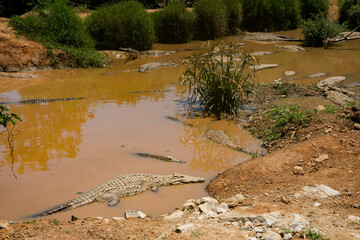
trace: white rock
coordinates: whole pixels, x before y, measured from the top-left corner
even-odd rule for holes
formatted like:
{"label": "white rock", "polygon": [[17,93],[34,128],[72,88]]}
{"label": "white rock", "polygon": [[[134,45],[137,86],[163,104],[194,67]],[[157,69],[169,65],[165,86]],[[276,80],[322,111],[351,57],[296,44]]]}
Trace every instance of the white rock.
{"label": "white rock", "polygon": [[332,86],[336,84],[337,83],[344,81],[347,78],[343,76],[333,76],[335,77],[330,77],[320,81],[317,85],[319,87]]}
{"label": "white rock", "polygon": [[286,71],[285,73],[284,71],[284,75],[288,77],[289,76],[291,76],[295,75],[296,72],[294,71]]}
{"label": "white rock", "polygon": [[250,229],[253,227],[253,223],[250,221],[246,221],[244,225],[245,228]]}
{"label": "white rock", "polygon": [[291,233],[288,233],[284,234],[283,238],[284,240],[288,240],[292,238],[292,234]]}
{"label": "white rock", "polygon": [[321,155],[314,160],[319,163],[320,163],[328,159],[329,155],[328,157],[328,154],[324,154],[322,155]]}
{"label": "white rock", "polygon": [[105,224],[109,223],[111,221],[109,219],[105,218],[104,221]]}
{"label": "white rock", "polygon": [[112,220],[117,221],[122,221],[126,219],[123,217],[112,217]]}
{"label": "white rock", "polygon": [[301,192],[296,193],[295,196],[295,197],[300,198],[305,196],[306,197],[312,198],[315,199],[323,199],[340,195],[340,192],[329,187],[321,184],[322,185],[307,186],[303,187]]}
{"label": "white rock", "polygon": [[316,207],[320,207],[322,204],[318,202],[315,202],[314,205]]}
{"label": "white rock", "polygon": [[181,209],[184,211],[196,211],[198,210],[197,203],[196,205],[195,200],[191,201],[186,201],[183,205]]}
{"label": "white rock", "polygon": [[273,225],[277,222],[280,215],[280,213],[281,212],[277,211],[275,212],[274,212],[262,214],[262,216],[264,219],[267,225],[267,226],[271,227]]}
{"label": "white rock", "polygon": [[217,215],[217,210],[216,205],[212,202],[208,202],[204,203],[200,205],[199,206],[200,209],[206,216],[211,217],[216,217]]}
{"label": "white rock", "polygon": [[309,223],[305,218],[305,217],[299,214],[292,214],[288,216],[286,220],[286,225],[292,230],[298,232],[302,231]]}
{"label": "white rock", "polygon": [[225,203],[230,207],[235,207],[239,205],[239,203],[242,203],[245,199],[245,198],[242,194],[238,194],[236,195],[231,197],[224,200]]}
{"label": "white rock", "polygon": [[295,166],[293,169],[293,173],[296,175],[304,175],[304,168],[300,166]]}
{"label": "white rock", "polygon": [[353,233],[349,235],[352,235],[350,236],[360,239],[360,234]]}
{"label": "white rock", "polygon": [[274,68],[280,66],[279,64],[257,64],[259,65],[254,65],[249,67],[249,69],[254,69],[256,71],[267,68]]}
{"label": "white rock", "polygon": [[318,105],[316,108],[316,110],[320,111],[324,111],[326,108],[322,105]]}
{"label": "white rock", "polygon": [[262,238],[265,240],[282,240],[281,235],[275,232],[271,231],[267,231],[263,234]]}
{"label": "white rock", "polygon": [[262,233],[266,232],[266,228],[265,227],[257,226],[259,227],[254,227],[253,230],[258,233]]}
{"label": "white rock", "polygon": [[189,224],[184,224],[184,225],[177,227],[175,231],[178,233],[183,233],[189,231],[190,231],[196,226],[192,223],[187,223]]}
{"label": "white rock", "polygon": [[219,201],[218,203],[218,200],[215,199],[210,197],[203,197],[202,199],[201,197],[200,204],[201,204],[209,202],[214,203],[214,205],[218,205]]}
{"label": "white rock", "polygon": [[103,217],[94,217],[94,219],[102,221],[103,219]]}
{"label": "white rock", "polygon": [[317,73],[315,74],[309,75],[308,78],[311,78],[324,77],[328,75],[327,73]]}
{"label": "white rock", "polygon": [[263,51],[257,51],[252,53],[249,55],[254,56],[262,56],[272,54],[276,53],[275,52]]}
{"label": "white rock", "polygon": [[229,209],[229,208],[227,204],[223,202],[224,203],[221,203],[217,206],[216,211],[217,209],[217,213],[224,213],[230,210]]}
{"label": "white rock", "polygon": [[142,218],[142,219],[146,217],[147,215],[144,213],[140,211],[136,210],[126,210],[125,213],[125,217],[126,219],[133,218]]}
{"label": "white rock", "polygon": [[168,216],[164,217],[165,220],[169,220],[168,221],[181,219],[184,215],[184,212],[179,210],[177,210]]}
{"label": "white rock", "polygon": [[350,215],[348,216],[348,220],[349,220],[354,223],[359,224],[360,224],[360,217],[352,215]]}
{"label": "white rock", "polygon": [[10,223],[8,220],[0,220],[0,229],[7,228]]}

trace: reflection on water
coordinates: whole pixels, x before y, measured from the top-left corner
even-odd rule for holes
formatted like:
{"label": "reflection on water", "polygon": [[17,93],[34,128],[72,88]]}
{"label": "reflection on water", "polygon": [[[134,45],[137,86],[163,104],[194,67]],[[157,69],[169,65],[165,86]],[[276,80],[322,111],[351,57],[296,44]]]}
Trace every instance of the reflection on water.
{"label": "reflection on water", "polygon": [[[218,172],[252,157],[206,139],[205,129],[223,130],[234,142],[250,151],[261,151],[260,143],[233,121],[225,120],[218,121],[211,118],[198,118],[185,120],[195,127],[168,120],[165,116],[179,116],[184,110],[178,106],[174,100],[183,89],[174,86],[185,67],[163,68],[148,73],[130,72],[122,72],[127,69],[135,69],[145,63],[160,60],[179,60],[192,53],[186,49],[196,49],[202,42],[193,42],[189,44],[175,45],[155,45],[156,49],[165,50],[180,49],[177,54],[157,58],[149,57],[126,63],[118,61],[108,69],[80,69],[39,71],[33,73],[41,76],[37,79],[0,79],[0,102],[12,102],[26,99],[47,98],[86,97],[86,99],[77,101],[55,102],[47,104],[11,104],[9,109],[23,118],[23,122],[17,124],[15,140],[15,170],[19,180],[13,178],[10,171],[11,163],[5,134],[0,134],[0,218],[12,219],[36,212],[76,197],[76,192],[89,190],[120,174],[141,172],[156,174],[167,174],[175,172],[205,177],[208,183]],[[260,63],[278,63],[281,67],[258,71],[257,76],[260,82],[269,83],[283,76],[283,72],[290,70],[296,71],[295,78],[325,71],[329,76],[344,75],[348,77],[347,82],[356,81],[360,76],[358,50],[360,46],[360,40],[341,44],[327,50],[310,48],[305,52],[286,52],[275,48],[273,44],[262,44],[243,41],[249,49],[256,51],[278,51],[278,53],[259,57]],[[54,216],[67,220],[74,213],[79,217],[93,215],[108,217],[121,216],[124,210],[133,208],[157,215],[170,211],[179,206],[187,199],[202,197],[205,193],[203,183],[184,187],[160,189],[160,194],[147,193],[122,201],[116,208],[109,208],[101,204],[94,204]],[[135,156],[134,152],[145,152],[154,154],[167,155],[187,161],[187,164],[173,164]],[[296,83],[311,83],[320,79],[297,79]],[[161,92],[151,92],[156,89],[169,91]],[[104,75],[107,71],[115,74]]]}

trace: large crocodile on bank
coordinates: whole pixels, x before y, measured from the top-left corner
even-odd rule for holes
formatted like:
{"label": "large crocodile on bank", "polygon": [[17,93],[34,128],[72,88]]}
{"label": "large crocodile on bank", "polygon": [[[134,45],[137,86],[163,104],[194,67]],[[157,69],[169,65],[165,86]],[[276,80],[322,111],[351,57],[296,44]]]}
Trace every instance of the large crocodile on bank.
{"label": "large crocodile on bank", "polygon": [[114,206],[118,204],[121,198],[123,198],[139,194],[148,190],[157,191],[160,186],[167,186],[191,183],[205,182],[205,179],[201,177],[194,177],[176,173],[171,175],[152,175],[139,173],[137,174],[129,174],[118,176],[104,184],[86,193],[79,197],[34,215],[29,216],[33,218],[50,215],[54,213],[79,207],[96,201],[101,202],[107,202],[109,206]]}
{"label": "large crocodile on bank", "polygon": [[67,98],[63,98],[49,99],[45,98],[41,99],[30,99],[18,101],[10,102],[0,102],[0,104],[32,104],[45,103],[61,101],[69,101],[80,100],[87,99],[84,97],[77,98],[69,97]]}

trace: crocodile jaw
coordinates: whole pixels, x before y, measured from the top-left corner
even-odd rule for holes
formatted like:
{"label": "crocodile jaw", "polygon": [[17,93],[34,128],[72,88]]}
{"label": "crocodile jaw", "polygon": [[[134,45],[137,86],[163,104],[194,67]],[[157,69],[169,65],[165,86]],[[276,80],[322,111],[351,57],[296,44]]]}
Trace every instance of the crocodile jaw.
{"label": "crocodile jaw", "polygon": [[170,184],[171,185],[175,185],[189,183],[193,183],[204,182],[205,180],[204,178],[200,177],[195,177],[182,174],[173,173],[175,174],[171,175]]}

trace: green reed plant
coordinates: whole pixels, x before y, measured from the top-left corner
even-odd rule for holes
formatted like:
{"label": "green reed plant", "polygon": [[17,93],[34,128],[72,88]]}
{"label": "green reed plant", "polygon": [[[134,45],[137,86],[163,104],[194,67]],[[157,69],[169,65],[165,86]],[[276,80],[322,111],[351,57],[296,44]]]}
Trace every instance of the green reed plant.
{"label": "green reed plant", "polygon": [[183,43],[191,41],[193,36],[193,28],[194,20],[192,12],[187,11],[185,4],[179,1],[172,1],[162,10],[158,12],[154,12],[153,16],[157,41],[164,43]]}
{"label": "green reed plant", "polygon": [[240,27],[242,20],[242,7],[241,0],[222,0],[226,8],[227,17],[228,27],[228,33],[229,35],[236,34]]}
{"label": "green reed plant", "polygon": [[[11,18],[9,24],[15,28],[18,32],[32,40],[40,42],[50,49],[49,54],[52,52],[51,49],[59,49],[65,51],[68,56],[70,65],[74,67],[98,67],[103,66],[104,62],[103,56],[96,52],[94,48],[95,44],[90,35],[88,34],[82,21],[68,5],[66,0],[56,0],[46,5],[45,9],[40,9],[35,12],[34,13],[24,17],[15,16]],[[54,62],[55,66],[58,63]]]}
{"label": "green reed plant", "polygon": [[197,38],[202,40],[213,39],[219,38],[226,35],[227,31],[227,13],[225,4],[221,1],[217,0],[200,0],[195,6],[194,10],[195,14],[195,29]]}
{"label": "green reed plant", "polygon": [[307,19],[311,18],[319,14],[326,16],[328,15],[329,5],[329,0],[300,0],[301,4],[301,15],[304,20]]}
{"label": "green reed plant", "polygon": [[342,30],[342,26],[337,23],[338,22],[328,20],[325,16],[321,15],[317,15],[312,19],[304,20],[302,24],[303,31],[304,37],[304,45],[307,46],[320,47],[324,45],[324,41],[329,38],[333,38],[337,36],[341,31]]}
{"label": "green reed plant", "polygon": [[186,65],[186,69],[180,83],[188,84],[188,95],[187,99],[190,107],[199,104],[204,114],[213,114],[219,119],[224,114],[228,114],[234,116],[238,114],[239,107],[243,104],[246,99],[246,95],[251,92],[254,86],[254,72],[248,71],[248,67],[255,63],[255,59],[249,54],[239,54],[240,50],[238,45],[234,43],[220,43],[222,44],[212,46],[208,49],[194,54],[188,58]]}
{"label": "green reed plant", "polygon": [[141,3],[131,0],[129,1],[121,2],[117,4],[105,6],[98,9],[97,11],[86,18],[86,26],[91,35],[96,41],[97,48],[102,49],[119,49],[119,47],[128,48],[133,48],[137,50],[147,50],[151,48],[155,38],[153,22],[149,14],[145,10]]}
{"label": "green reed plant", "polygon": [[269,31],[286,30],[293,29],[297,28],[300,18],[301,9],[300,6],[300,0],[243,0],[243,25],[245,29],[256,31]]}

